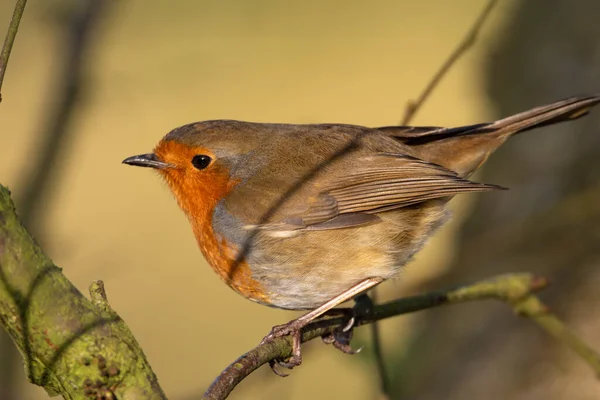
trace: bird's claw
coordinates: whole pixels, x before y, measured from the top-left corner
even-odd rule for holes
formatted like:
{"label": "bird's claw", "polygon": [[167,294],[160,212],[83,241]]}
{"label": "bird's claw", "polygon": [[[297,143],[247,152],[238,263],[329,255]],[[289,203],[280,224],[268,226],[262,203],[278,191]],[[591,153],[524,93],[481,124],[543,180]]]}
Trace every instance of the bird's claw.
{"label": "bird's claw", "polygon": [[[323,341],[327,344],[331,344],[339,350],[347,354],[358,354],[362,349],[362,347],[355,350],[349,345],[353,335],[353,329],[357,318],[363,315],[368,315],[372,310],[373,305],[367,295],[357,297],[355,307],[329,310],[322,316],[326,318],[338,315],[342,315],[348,318],[344,325],[338,327],[332,333],[322,336]],[[292,354],[289,358],[272,360],[268,363],[275,374],[281,377],[285,377],[289,375],[277,370],[277,366],[286,369],[292,369],[302,363],[301,350],[301,340],[302,330],[306,325],[308,321],[297,319],[282,325],[274,326],[269,334],[262,339],[260,345],[263,345],[277,338],[287,336],[291,336],[292,340]]]}
{"label": "bird's claw", "polygon": [[284,378],[290,375],[280,371],[279,368],[292,369],[296,366],[301,365],[301,358],[299,359],[293,356],[285,360],[270,360],[269,365],[272,371],[278,376]]}
{"label": "bird's claw", "polygon": [[326,335],[322,336],[322,339],[325,344],[331,344],[337,349],[347,354],[353,355],[359,353],[362,349],[362,347],[356,350],[352,349],[350,343],[353,336],[353,328],[355,321],[354,316],[351,316],[345,325],[339,327],[332,332]]}
{"label": "bird's claw", "polygon": [[373,304],[370,298],[366,294],[360,296],[355,299],[356,303],[354,307],[350,309],[335,309],[331,311],[333,312],[344,315],[348,318],[345,324],[340,326],[331,333],[323,336],[322,339],[327,344],[332,344],[337,349],[347,354],[353,355],[358,353],[364,348],[354,349],[353,350],[350,344],[353,334],[353,329],[355,325],[357,318],[370,315],[373,309]]}
{"label": "bird's claw", "polygon": [[281,325],[277,325],[272,328],[270,333],[261,340],[260,345],[262,345],[274,339],[292,334],[294,331],[294,327],[291,326],[294,321],[286,324]]}
{"label": "bird's claw", "polygon": [[[325,337],[323,338],[325,342],[325,343],[329,343],[331,344],[337,349],[341,351],[346,354],[353,355],[360,353],[362,351],[363,347],[361,347],[357,349],[353,349],[349,343],[345,343],[334,339],[330,341],[329,342],[325,341]],[[330,335],[333,336],[333,334]]]}
{"label": "bird's claw", "polygon": [[272,360],[268,363],[275,374],[281,377],[285,377],[289,374],[282,373],[277,368],[278,366],[287,369],[292,369],[295,367],[300,365],[302,361],[301,352],[301,330],[304,327],[295,320],[286,324],[274,326],[269,334],[262,339],[260,345],[262,345],[280,337],[288,336],[288,335],[292,337],[292,354],[289,358]]}
{"label": "bird's claw", "polygon": [[[279,366],[286,369],[292,369],[297,366],[301,364],[302,360],[301,357],[293,356],[292,356],[285,360],[277,360],[276,363]],[[287,373],[283,375],[287,376]]]}
{"label": "bird's claw", "polygon": [[350,333],[350,336],[352,336],[351,333],[355,323],[355,317],[353,316],[351,316],[345,325],[342,327],[341,331],[344,333]]}

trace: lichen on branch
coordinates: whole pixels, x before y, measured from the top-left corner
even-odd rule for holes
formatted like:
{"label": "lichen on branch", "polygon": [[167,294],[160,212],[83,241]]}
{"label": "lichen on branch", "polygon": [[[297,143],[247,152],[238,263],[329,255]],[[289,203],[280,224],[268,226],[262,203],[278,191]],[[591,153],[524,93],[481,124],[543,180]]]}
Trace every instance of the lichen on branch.
{"label": "lichen on branch", "polygon": [[0,184],[0,323],[8,333],[23,356],[26,372],[30,381],[45,388],[50,395],[60,394],[66,399],[88,399],[92,395],[132,399],[167,399],[164,394],[142,350],[125,323],[108,305],[103,286],[96,281],[92,286],[94,302],[90,301],[76,289],[40,248],[19,220],[8,190]]}

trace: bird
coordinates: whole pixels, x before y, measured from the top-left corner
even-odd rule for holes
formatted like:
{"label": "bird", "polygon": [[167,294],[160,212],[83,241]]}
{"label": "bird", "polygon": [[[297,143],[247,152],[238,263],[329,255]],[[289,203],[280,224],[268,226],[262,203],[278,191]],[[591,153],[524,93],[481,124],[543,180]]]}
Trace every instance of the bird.
{"label": "bird", "polygon": [[290,334],[292,338],[292,356],[279,362],[289,369],[301,363],[300,337],[302,328],[340,304],[357,297],[386,280],[395,277],[436,230],[449,219],[448,202],[457,194],[501,190],[500,186],[475,182],[469,178],[510,136],[533,129],[579,118],[600,102],[600,95],[567,98],[492,122],[450,128],[427,126],[388,126],[376,128],[344,124],[293,124],[259,123],[230,120],[214,120],[191,123],[174,129],[161,139],[152,152],[125,158],[124,164],[155,169],[165,181],[190,223],[199,248],[209,265],[228,286],[249,300],[275,308],[308,311],[297,319],[274,327],[262,342]]}

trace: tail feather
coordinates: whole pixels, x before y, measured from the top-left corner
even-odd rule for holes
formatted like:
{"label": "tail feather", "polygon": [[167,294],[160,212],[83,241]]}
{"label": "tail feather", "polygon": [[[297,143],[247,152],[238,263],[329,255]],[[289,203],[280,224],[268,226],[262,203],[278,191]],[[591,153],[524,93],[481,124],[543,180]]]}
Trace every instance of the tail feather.
{"label": "tail feather", "polygon": [[502,144],[506,139],[514,134],[553,124],[577,119],[585,115],[596,105],[600,102],[600,96],[588,96],[584,97],[575,97],[563,100],[544,106],[539,107],[492,122],[454,128],[394,126],[377,128],[414,149],[425,160],[439,164],[457,172],[464,177],[468,176],[484,163],[488,156]]}
{"label": "tail feather", "polygon": [[600,96],[591,96],[587,97],[575,97],[556,102],[546,106],[539,107],[502,119],[490,124],[490,128],[498,130],[500,132],[511,134],[522,132],[540,127],[577,119],[587,115],[592,108],[600,102]]}

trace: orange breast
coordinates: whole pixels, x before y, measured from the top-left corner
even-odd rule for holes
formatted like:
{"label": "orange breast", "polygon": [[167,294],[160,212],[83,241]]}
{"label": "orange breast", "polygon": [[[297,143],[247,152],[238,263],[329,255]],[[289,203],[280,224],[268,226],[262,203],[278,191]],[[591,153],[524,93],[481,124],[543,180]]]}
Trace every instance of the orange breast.
{"label": "orange breast", "polygon": [[215,157],[208,149],[198,147],[192,148],[173,141],[162,141],[153,152],[163,161],[183,167],[161,170],[162,174],[173,193],[178,203],[190,220],[197,242],[204,256],[212,268],[226,284],[248,299],[268,305],[270,302],[259,282],[253,279],[250,268],[244,260],[237,261],[238,247],[216,234],[212,226],[212,217],[216,206],[235,186],[237,182],[231,180],[225,167],[216,163],[205,170],[199,171],[192,167],[190,161],[196,154],[203,154]]}
{"label": "orange breast", "polygon": [[227,242],[225,239],[215,234],[211,224],[206,222],[205,224],[193,224],[194,232],[199,246],[204,256],[213,269],[220,277],[223,281],[236,291],[248,299],[265,304],[270,304],[269,300],[259,283],[252,278],[250,269],[247,263],[243,260],[237,260],[238,252],[237,246]]}

